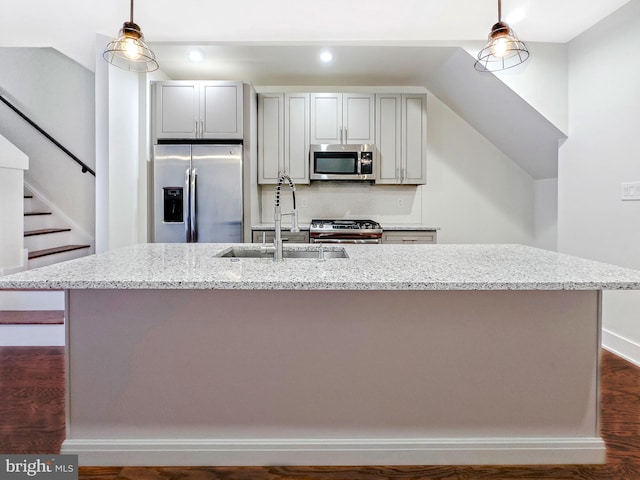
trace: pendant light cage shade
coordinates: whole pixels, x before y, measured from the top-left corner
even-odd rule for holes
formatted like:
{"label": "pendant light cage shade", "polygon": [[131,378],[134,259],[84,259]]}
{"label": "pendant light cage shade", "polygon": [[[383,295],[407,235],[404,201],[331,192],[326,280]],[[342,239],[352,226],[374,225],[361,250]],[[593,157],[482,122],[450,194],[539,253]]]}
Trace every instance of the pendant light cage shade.
{"label": "pendant light cage shade", "polygon": [[517,38],[514,32],[503,21],[495,24],[489,36],[488,43],[478,54],[477,60],[474,65],[475,69],[479,71],[498,71],[508,69],[520,65],[528,59],[530,54],[525,44]]}
{"label": "pendant light cage shade", "polygon": [[153,52],[144,41],[144,37],[139,26],[133,22],[133,12],[134,2],[131,0],[131,10],[130,21],[124,23],[122,29],[119,31],[118,38],[108,44],[103,53],[103,57],[106,61],[115,66],[125,70],[141,73],[152,72],[160,68]]}
{"label": "pendant light cage shade", "polygon": [[501,0],[498,0],[498,22],[493,25],[488,37],[488,42],[484,48],[478,53],[477,59],[474,65],[475,69],[482,72],[505,70],[520,65],[528,59],[530,54],[524,42],[520,41],[508,24],[502,21],[502,15]]}

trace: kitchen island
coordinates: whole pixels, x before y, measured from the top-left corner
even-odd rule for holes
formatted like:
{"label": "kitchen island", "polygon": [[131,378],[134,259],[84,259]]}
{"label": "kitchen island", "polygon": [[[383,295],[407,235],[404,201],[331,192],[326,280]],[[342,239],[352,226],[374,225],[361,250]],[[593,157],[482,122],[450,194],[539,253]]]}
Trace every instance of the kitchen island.
{"label": "kitchen island", "polygon": [[[67,434],[61,452],[79,454],[81,465],[328,465],[597,463],[605,461],[605,446],[599,435],[599,369],[601,290],[640,289],[640,272],[519,245],[344,245],[349,258],[296,258],[277,263],[265,258],[225,258],[218,255],[259,245],[191,244],[143,244],[0,278],[0,288],[66,289],[67,381]],[[317,250],[319,246],[305,245],[296,250]]]}

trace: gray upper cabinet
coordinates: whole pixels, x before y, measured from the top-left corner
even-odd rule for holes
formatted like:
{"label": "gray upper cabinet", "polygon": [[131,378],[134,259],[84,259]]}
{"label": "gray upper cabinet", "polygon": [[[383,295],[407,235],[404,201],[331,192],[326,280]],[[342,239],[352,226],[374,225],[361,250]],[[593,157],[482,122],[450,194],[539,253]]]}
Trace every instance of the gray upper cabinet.
{"label": "gray upper cabinet", "polygon": [[426,183],[426,144],[427,126],[426,103],[427,98],[425,94],[376,94],[376,131],[377,145],[379,152],[378,168],[376,180],[376,184],[412,184],[417,185]]}
{"label": "gray upper cabinet", "polygon": [[312,93],[310,97],[311,119],[311,144],[375,144],[375,95],[366,93]]}
{"label": "gray upper cabinet", "polygon": [[258,95],[258,183],[263,184],[275,184],[282,173],[288,174],[296,184],[309,184],[309,93],[263,93]]}
{"label": "gray upper cabinet", "polygon": [[156,139],[243,139],[243,82],[211,81],[167,81],[154,83],[154,94],[155,120],[154,129]]}

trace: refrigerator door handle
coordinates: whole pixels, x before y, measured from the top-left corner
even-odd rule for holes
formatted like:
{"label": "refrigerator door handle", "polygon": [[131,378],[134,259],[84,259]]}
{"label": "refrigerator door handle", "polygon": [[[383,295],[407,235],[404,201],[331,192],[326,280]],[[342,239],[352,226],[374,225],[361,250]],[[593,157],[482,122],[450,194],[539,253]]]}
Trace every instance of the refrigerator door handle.
{"label": "refrigerator door handle", "polygon": [[190,213],[191,235],[191,239],[190,241],[194,243],[198,241],[197,218],[197,168],[192,168],[191,176],[190,203]]}
{"label": "refrigerator door handle", "polygon": [[186,217],[184,222],[185,226],[185,242],[191,242],[191,237],[190,216],[191,206],[190,183],[190,168],[185,169],[185,189],[186,195],[184,196],[186,204],[184,210],[186,213]]}

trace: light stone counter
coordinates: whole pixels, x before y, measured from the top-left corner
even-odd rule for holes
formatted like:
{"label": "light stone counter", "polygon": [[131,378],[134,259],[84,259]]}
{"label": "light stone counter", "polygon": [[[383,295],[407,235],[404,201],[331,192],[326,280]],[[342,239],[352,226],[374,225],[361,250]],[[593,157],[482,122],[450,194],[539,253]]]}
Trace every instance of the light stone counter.
{"label": "light stone counter", "polygon": [[384,231],[436,231],[440,230],[440,227],[431,226],[418,224],[384,224],[382,226]]}
{"label": "light stone counter", "polygon": [[[632,270],[548,251],[519,245],[345,245],[349,259],[287,259],[279,264],[267,259],[235,259],[215,257],[219,253],[231,248],[231,244],[141,244],[55,265],[0,278],[0,288],[69,289],[224,289],[279,290],[607,290],[640,289],[640,271]],[[318,250],[318,245],[289,245],[287,249]],[[237,248],[252,248],[252,244],[240,244]],[[335,247],[324,246],[328,250]]]}

